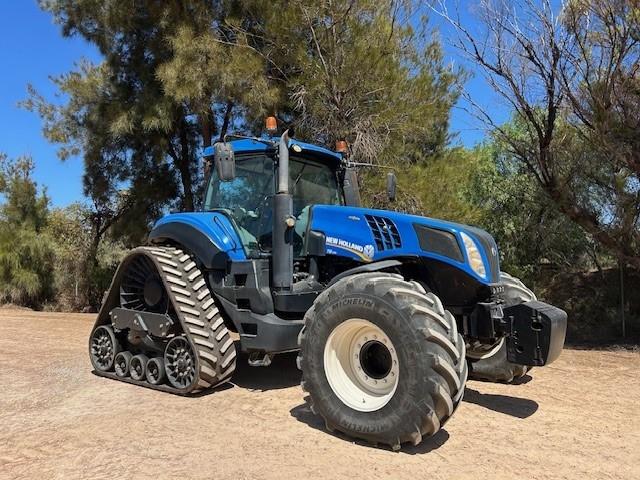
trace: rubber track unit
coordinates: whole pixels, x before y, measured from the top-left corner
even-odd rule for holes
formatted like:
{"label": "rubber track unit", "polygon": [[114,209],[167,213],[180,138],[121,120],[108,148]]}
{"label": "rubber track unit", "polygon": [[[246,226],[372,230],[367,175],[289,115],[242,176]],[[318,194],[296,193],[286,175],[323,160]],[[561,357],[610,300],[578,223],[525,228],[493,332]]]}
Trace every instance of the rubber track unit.
{"label": "rubber track unit", "polygon": [[[477,380],[500,383],[510,383],[524,376],[532,367],[509,362],[507,358],[506,342],[503,341],[501,348],[497,350],[495,354],[487,358],[470,363],[470,369],[469,378]],[[501,272],[501,281],[505,287],[505,299],[506,305],[514,305],[533,300],[537,300],[535,293],[525,286],[522,281],[505,272]]]}
{"label": "rubber track unit", "polygon": [[236,351],[235,346],[216,303],[210,292],[205,280],[192,256],[177,248],[165,246],[152,247],[139,247],[131,251],[119,267],[100,312],[94,329],[100,325],[110,324],[109,312],[119,305],[119,286],[129,260],[138,255],[144,255],[152,261],[161,278],[167,295],[183,331],[183,335],[188,339],[196,358],[196,367],[197,379],[189,389],[177,389],[168,384],[162,385],[152,385],[144,380],[138,382],[130,377],[117,377],[114,372],[93,371],[97,375],[180,395],[192,394],[228,381],[236,368]]}
{"label": "rubber track unit", "polygon": [[[462,399],[468,374],[464,340],[458,331],[456,322],[452,314],[444,309],[440,299],[432,293],[427,293],[419,283],[405,280],[401,275],[378,272],[353,275],[341,280],[321,294],[305,316],[305,325],[299,336],[300,351],[297,361],[298,368],[303,370],[302,389],[309,394],[305,399],[311,411],[323,417],[328,431],[337,430],[347,435],[376,444],[385,444],[397,451],[405,441],[417,445],[425,438],[436,434],[452,416]],[[327,327],[323,312],[343,299],[355,297],[380,298],[380,303],[375,305],[381,310],[388,310],[389,305],[394,306],[389,320],[397,325],[395,332],[384,330],[388,334],[393,333],[408,341],[403,344],[407,356],[399,352],[406,361],[415,350],[420,352],[411,371],[401,370],[400,382],[410,382],[399,388],[390,402],[380,410],[368,413],[368,418],[352,421],[354,412],[337,398],[326,382],[321,353],[324,346],[316,343],[328,335],[333,326]],[[385,431],[377,430],[382,424],[388,427]]]}

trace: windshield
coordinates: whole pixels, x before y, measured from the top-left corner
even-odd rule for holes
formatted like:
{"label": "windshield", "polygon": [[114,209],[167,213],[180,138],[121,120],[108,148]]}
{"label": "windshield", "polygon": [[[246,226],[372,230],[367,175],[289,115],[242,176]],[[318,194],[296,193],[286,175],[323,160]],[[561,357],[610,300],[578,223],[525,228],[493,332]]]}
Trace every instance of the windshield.
{"label": "windshield", "polygon": [[[274,163],[272,159],[263,155],[247,157],[237,157],[236,162],[236,177],[231,181],[221,182],[214,171],[210,178],[205,200],[205,210],[223,209],[229,212],[239,229],[239,235],[247,251],[261,250],[268,251],[271,247],[272,217],[272,206],[275,189],[275,178]],[[290,188],[293,199],[293,213],[298,219],[296,227],[296,236],[301,237],[306,228],[308,206],[316,204],[342,204],[343,200],[339,189],[335,171],[326,165],[301,158],[290,157]],[[296,243],[301,246],[303,238],[296,238]]]}

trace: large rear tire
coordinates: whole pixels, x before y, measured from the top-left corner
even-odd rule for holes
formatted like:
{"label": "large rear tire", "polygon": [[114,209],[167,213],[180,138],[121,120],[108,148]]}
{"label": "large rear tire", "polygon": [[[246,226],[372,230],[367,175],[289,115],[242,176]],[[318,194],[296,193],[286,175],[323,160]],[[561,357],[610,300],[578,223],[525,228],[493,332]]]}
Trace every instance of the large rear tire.
{"label": "large rear tire", "polygon": [[365,273],[351,276],[341,280],[321,294],[305,317],[305,325],[300,335],[300,352],[297,365],[303,372],[302,388],[310,394],[306,399],[312,411],[323,417],[328,430],[338,430],[350,436],[374,443],[386,444],[397,450],[403,442],[421,443],[422,439],[436,434],[454,412],[462,398],[467,376],[464,341],[458,332],[455,318],[444,309],[439,299],[414,282],[407,282],[399,275],[384,273]]}
{"label": "large rear tire", "polygon": [[[503,337],[494,348],[486,348],[488,354],[483,355],[483,358],[479,359],[474,358],[473,352],[468,352],[468,357],[470,361],[469,377],[472,379],[502,383],[509,383],[524,376],[532,367],[509,362],[507,358],[506,342]],[[505,287],[505,303],[507,306],[514,305],[533,300],[537,300],[536,295],[517,278],[510,275],[505,272],[501,272],[501,280]]]}

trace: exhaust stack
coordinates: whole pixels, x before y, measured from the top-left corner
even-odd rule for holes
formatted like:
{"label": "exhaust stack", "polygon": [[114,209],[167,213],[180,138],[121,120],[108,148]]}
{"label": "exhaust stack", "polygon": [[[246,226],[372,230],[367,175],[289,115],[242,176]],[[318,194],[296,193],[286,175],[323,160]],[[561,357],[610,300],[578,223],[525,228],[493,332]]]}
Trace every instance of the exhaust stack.
{"label": "exhaust stack", "polygon": [[293,227],[294,223],[292,197],[289,191],[289,131],[285,130],[280,139],[278,149],[278,179],[273,208],[273,234],[272,257],[273,289],[278,290],[291,290],[293,275]]}

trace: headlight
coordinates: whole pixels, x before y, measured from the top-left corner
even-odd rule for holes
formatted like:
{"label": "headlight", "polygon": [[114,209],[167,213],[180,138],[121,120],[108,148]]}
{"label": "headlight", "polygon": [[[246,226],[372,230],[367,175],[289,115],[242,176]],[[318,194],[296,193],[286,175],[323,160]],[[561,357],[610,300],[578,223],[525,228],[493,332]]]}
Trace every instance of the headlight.
{"label": "headlight", "polygon": [[483,278],[487,278],[486,273],[486,269],[479,250],[478,246],[474,240],[467,234],[463,232],[460,232],[469,261],[469,263],[473,271]]}

